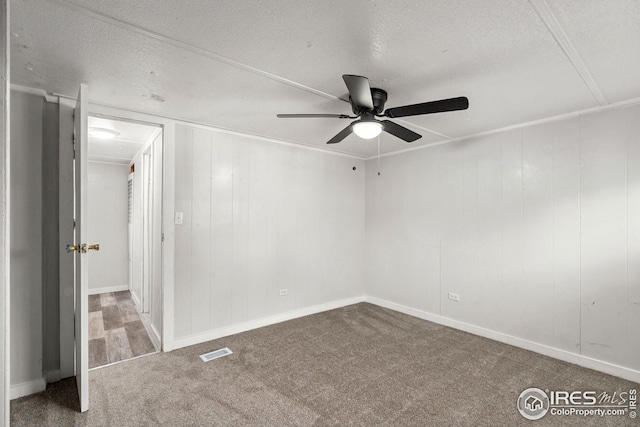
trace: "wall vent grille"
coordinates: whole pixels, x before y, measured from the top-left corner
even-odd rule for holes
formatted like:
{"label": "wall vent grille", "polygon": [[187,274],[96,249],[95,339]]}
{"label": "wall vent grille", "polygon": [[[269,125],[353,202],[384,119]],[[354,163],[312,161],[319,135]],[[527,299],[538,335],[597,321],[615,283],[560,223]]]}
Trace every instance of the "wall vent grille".
{"label": "wall vent grille", "polygon": [[207,362],[227,355],[232,354],[232,352],[229,348],[225,348],[214,351],[201,355],[200,356],[201,359],[205,362]]}
{"label": "wall vent grille", "polygon": [[128,181],[128,223],[131,224],[133,223],[133,177],[131,176]]}

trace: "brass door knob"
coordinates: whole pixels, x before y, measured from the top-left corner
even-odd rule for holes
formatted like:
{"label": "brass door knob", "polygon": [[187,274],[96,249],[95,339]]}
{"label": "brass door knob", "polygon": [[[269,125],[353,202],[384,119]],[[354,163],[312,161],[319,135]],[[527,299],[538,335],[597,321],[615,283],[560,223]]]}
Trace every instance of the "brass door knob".
{"label": "brass door knob", "polygon": [[66,252],[69,253],[73,252],[78,250],[78,246],[76,245],[67,244],[66,247]]}
{"label": "brass door knob", "polygon": [[100,249],[100,244],[92,244],[86,245],[88,244],[84,243],[81,246],[81,253],[87,253],[88,250],[94,250],[99,251]]}

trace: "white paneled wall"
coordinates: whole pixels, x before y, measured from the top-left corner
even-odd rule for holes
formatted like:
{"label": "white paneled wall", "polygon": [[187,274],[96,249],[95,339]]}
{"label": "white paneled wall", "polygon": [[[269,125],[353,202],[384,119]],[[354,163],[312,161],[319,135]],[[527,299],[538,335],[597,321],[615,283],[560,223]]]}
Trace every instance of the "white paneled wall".
{"label": "white paneled wall", "polygon": [[[179,339],[236,324],[339,300],[363,295],[365,194],[364,161],[342,156],[178,124],[176,131],[175,211],[184,213],[183,224],[175,226],[175,338]],[[288,296],[279,296],[279,289],[288,289]]]}
{"label": "white paneled wall", "polygon": [[[367,295],[393,303],[634,370],[640,370],[640,202],[640,107],[621,108],[381,158],[381,176],[377,175],[376,160],[367,161],[366,194],[366,220],[367,252],[365,282]],[[460,294],[460,302],[449,300],[448,292]]]}
{"label": "white paneled wall", "polygon": [[92,294],[129,289],[128,237],[128,183],[129,165],[109,164],[94,162],[89,162],[88,173],[88,186],[89,190],[88,207],[88,234],[91,239],[91,243],[100,243],[100,251],[92,253],[89,272],[89,291]]}
{"label": "white paneled wall", "polygon": [[43,112],[44,102],[42,97],[11,91],[11,150],[10,155],[11,169],[10,278],[11,282],[10,361],[11,398],[15,398],[43,390],[45,386],[43,375],[42,352],[43,348],[42,303],[43,284],[42,279],[43,226],[42,175]]}

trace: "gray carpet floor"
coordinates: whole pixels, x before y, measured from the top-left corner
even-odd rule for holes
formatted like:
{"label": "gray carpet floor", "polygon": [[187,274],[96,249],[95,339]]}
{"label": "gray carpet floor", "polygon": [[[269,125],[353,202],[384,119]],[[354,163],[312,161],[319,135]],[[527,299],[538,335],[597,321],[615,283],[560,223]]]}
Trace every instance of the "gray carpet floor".
{"label": "gray carpet floor", "polygon": [[[530,387],[553,390],[593,390],[618,392],[640,387],[634,383],[365,303],[361,303],[165,353],[155,354],[90,372],[90,411],[78,414],[77,395],[73,378],[50,385],[46,391],[11,401],[11,424],[15,426],[228,426],[236,425],[301,426],[343,425],[366,426],[386,425],[411,426],[639,426],[639,420],[622,417],[585,418],[576,416],[557,417],[549,414],[537,421],[526,420],[517,412],[516,403],[519,393]],[[202,362],[198,355],[228,346],[234,354],[209,362]]]}

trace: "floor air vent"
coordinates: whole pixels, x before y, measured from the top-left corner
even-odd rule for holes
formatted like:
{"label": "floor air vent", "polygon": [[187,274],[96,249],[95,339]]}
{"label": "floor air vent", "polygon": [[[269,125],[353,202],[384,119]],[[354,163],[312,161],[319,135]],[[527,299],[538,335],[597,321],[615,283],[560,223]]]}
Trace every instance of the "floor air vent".
{"label": "floor air vent", "polygon": [[201,359],[205,362],[206,362],[225,356],[233,353],[230,349],[225,347],[225,348],[214,351],[201,355],[200,356]]}

